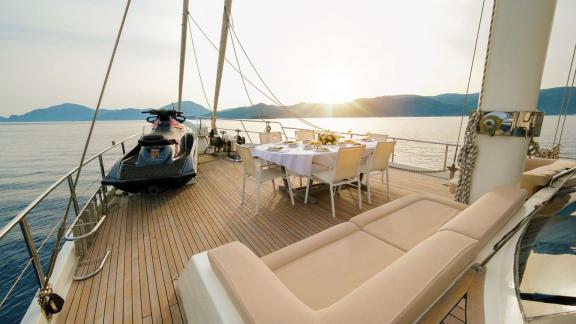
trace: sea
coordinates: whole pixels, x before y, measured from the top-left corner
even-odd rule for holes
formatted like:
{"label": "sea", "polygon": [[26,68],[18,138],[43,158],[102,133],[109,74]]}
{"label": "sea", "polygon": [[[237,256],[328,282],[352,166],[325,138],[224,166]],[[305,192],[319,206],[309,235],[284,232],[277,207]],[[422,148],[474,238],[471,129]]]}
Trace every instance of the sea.
{"label": "sea", "polygon": [[[0,228],[5,225],[29,204],[79,163],[81,152],[86,140],[90,122],[52,122],[48,123],[0,123]],[[346,133],[350,130],[358,134],[385,134],[398,139],[395,157],[397,163],[429,170],[438,170],[454,162],[454,145],[458,142],[459,124],[467,125],[467,117],[462,121],[460,117],[392,117],[388,118],[313,118],[307,120],[323,128]],[[23,272],[30,258],[17,225],[0,243],[0,319],[0,323],[13,323],[21,320],[37,289],[37,284],[31,265]],[[42,246],[40,253],[43,266],[46,272],[58,223],[62,218],[69,189],[66,178],[27,218],[36,246]],[[106,121],[97,123],[88,150],[88,157],[98,153],[117,142],[143,130],[145,125],[140,121]],[[81,180],[76,191],[81,203],[98,187],[102,175],[97,158],[81,172]],[[576,116],[567,116],[562,139],[562,156],[576,158]],[[550,147],[554,138],[558,116],[546,116],[541,135],[537,140],[543,148]],[[234,129],[247,129],[251,131],[264,131],[265,123],[259,120],[247,121],[242,125],[237,122],[221,120],[218,126],[231,129],[227,132],[234,134]],[[273,131],[281,131],[280,122],[284,127],[306,128],[304,123],[296,119],[277,119],[270,122]],[[104,154],[103,164],[106,171],[121,155],[121,146],[117,147]],[[135,137],[126,142],[126,151],[135,145]],[[256,134],[245,136],[248,142],[257,140]],[[13,283],[20,276],[19,283],[12,287]],[[8,291],[12,291],[6,299]]]}

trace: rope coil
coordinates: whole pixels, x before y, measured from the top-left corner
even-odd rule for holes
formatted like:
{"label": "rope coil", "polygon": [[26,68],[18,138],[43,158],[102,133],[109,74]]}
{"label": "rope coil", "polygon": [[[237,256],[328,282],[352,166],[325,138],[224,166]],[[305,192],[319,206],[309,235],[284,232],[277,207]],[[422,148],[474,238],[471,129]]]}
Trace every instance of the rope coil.
{"label": "rope coil", "polygon": [[463,144],[458,155],[457,163],[460,168],[459,178],[455,196],[456,201],[467,204],[469,203],[471,187],[472,174],[478,154],[478,146],[476,145],[477,131],[477,127],[479,123],[481,115],[481,111],[475,111],[471,113],[467,126]]}

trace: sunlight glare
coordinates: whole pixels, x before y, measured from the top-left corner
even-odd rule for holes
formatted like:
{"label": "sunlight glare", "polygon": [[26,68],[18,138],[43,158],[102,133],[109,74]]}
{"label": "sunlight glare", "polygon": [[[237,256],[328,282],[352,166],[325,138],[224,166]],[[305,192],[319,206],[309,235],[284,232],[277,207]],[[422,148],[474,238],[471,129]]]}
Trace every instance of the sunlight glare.
{"label": "sunlight glare", "polygon": [[318,103],[334,104],[347,102],[354,99],[352,94],[351,83],[345,74],[325,73],[319,73],[317,79],[313,81],[311,85],[313,96],[313,100]]}

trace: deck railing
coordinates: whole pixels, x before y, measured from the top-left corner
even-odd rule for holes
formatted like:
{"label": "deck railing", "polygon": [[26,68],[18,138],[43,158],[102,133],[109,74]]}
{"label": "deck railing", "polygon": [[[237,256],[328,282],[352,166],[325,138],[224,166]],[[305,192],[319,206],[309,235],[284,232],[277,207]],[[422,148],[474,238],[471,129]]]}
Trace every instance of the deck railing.
{"label": "deck railing", "polygon": [[[71,170],[51,185],[40,195],[30,203],[5,225],[0,230],[0,243],[11,244],[18,241],[12,230],[19,227],[29,258],[25,259],[20,271],[13,271],[17,275],[11,283],[2,282],[0,288],[7,292],[0,298],[0,315],[4,315],[3,310],[15,291],[17,286],[26,275],[27,271],[32,264],[34,276],[40,288],[47,277],[44,270],[50,253],[42,253],[47,246],[53,250],[61,247],[49,240],[57,230],[62,220],[68,200],[72,200],[71,208],[73,212],[67,225],[65,240],[70,241],[75,241],[77,255],[82,256],[90,242],[86,240],[93,236],[103,222],[111,195],[107,187],[100,184],[106,173],[105,158],[114,155],[114,159],[126,153],[126,143],[142,133],[137,133],[109,146],[86,160],[83,165],[82,174],[75,189],[73,183],[78,167]],[[56,223],[46,235],[34,236],[29,220],[31,215],[44,217],[44,221],[52,220]],[[23,293],[19,291],[20,296],[33,293],[36,289]],[[11,251],[17,247],[10,246],[3,251]],[[62,213],[58,215],[51,214],[60,209]],[[11,301],[10,304],[20,304],[20,301]],[[74,277],[82,280],[86,275]],[[48,202],[47,208],[43,208],[44,202]],[[29,299],[22,302],[29,303]],[[107,254],[101,262],[105,261]],[[88,183],[86,179],[92,179]],[[7,243],[6,238],[10,238]]]}
{"label": "deck railing", "polygon": [[[391,140],[398,141],[395,150],[392,156],[392,162],[391,167],[400,169],[411,172],[424,173],[445,178],[450,178],[453,173],[448,172],[450,167],[455,163],[455,156],[459,147],[458,145],[451,143],[406,138],[391,136],[387,134],[372,133],[370,134],[378,138],[384,136]],[[282,122],[275,120],[270,121],[254,119],[219,119],[219,121],[229,124],[234,123],[237,127],[226,126],[217,128],[233,134],[239,129],[241,135],[246,137],[247,142],[255,144],[259,143],[259,134],[264,132],[265,126],[269,125],[273,131],[280,131],[286,140],[295,138],[294,132],[300,130],[315,130],[312,128],[306,128],[285,126]],[[365,137],[367,133],[351,133],[331,130],[331,132],[340,135],[355,138]],[[189,117],[188,120],[198,122],[200,126],[204,126],[209,118],[201,117]],[[253,125],[258,125],[259,129],[254,129]]]}

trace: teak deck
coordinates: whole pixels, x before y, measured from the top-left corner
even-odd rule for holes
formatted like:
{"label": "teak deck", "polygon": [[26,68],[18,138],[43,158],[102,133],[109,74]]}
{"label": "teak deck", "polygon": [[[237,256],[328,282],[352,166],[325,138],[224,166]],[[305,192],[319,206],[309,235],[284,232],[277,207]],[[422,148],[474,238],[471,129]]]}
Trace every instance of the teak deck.
{"label": "teak deck", "polygon": [[[362,212],[386,202],[385,187],[380,181],[380,175],[374,175],[371,206],[364,200],[364,209],[357,209],[356,191],[343,189],[336,200],[337,217],[332,219],[330,209],[330,200],[328,192],[317,195],[318,203],[305,205],[302,200],[297,199],[295,207],[291,205],[288,197],[280,193],[275,194],[270,183],[262,184],[260,213],[255,215],[255,183],[248,180],[246,203],[241,205],[242,168],[241,164],[218,158],[199,166],[198,183],[156,196],[146,195],[119,196],[111,206],[105,224],[97,235],[95,243],[90,249],[88,258],[97,258],[109,250],[111,254],[101,273],[87,280],[73,283],[67,296],[64,310],[58,316],[58,322],[84,323],[181,323],[182,319],[173,283],[190,259],[192,255],[234,240],[244,243],[260,256],[265,255],[344,221]],[[426,192],[450,197],[444,180],[428,176],[390,169],[391,191],[390,198],[394,199],[415,192]],[[464,317],[454,313],[464,313],[462,306],[454,309],[444,321],[448,323],[461,322]],[[296,178],[292,182],[295,186],[300,181]]]}

